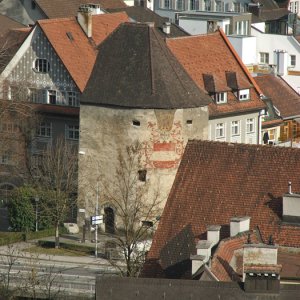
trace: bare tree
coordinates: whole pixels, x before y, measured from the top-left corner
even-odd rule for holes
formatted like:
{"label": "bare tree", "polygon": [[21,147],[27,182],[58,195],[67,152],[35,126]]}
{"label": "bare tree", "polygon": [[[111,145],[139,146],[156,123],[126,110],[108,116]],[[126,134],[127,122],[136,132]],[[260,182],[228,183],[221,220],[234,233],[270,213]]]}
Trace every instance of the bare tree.
{"label": "bare tree", "polygon": [[[112,184],[104,184],[103,187],[106,197],[115,209],[118,226],[115,227],[115,237],[117,248],[121,250],[122,256],[125,261],[126,268],[120,267],[121,275],[130,277],[139,275],[149,243],[152,237],[153,227],[157,221],[157,217],[161,211],[159,196],[159,184],[156,190],[150,190],[149,185],[146,179],[146,173],[141,173],[142,169],[141,162],[141,145],[136,142],[127,148],[125,154],[119,153],[118,160],[118,165],[115,171],[115,182]],[[115,266],[119,266],[117,263]]]}
{"label": "bare tree", "polygon": [[13,279],[12,281],[13,273],[13,268],[18,262],[19,250],[12,244],[8,244],[7,247],[6,251],[1,256],[1,262],[7,266],[6,272],[0,274],[0,295],[4,297],[5,300],[13,299],[19,288],[13,285]]}
{"label": "bare tree", "polygon": [[62,138],[58,138],[52,145],[48,145],[48,147],[43,153],[40,163],[36,168],[34,172],[35,183],[40,197],[42,201],[40,201],[40,215],[50,218],[55,228],[55,247],[59,248],[59,225],[65,220],[67,212],[70,212],[70,208],[75,205],[74,195],[77,193],[77,149],[68,143]]}

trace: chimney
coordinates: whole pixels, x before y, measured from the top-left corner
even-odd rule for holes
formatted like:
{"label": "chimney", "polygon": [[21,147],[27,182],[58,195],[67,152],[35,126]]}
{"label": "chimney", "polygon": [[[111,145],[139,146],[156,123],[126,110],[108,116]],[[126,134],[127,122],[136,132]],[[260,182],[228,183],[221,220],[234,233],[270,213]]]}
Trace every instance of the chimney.
{"label": "chimney", "polygon": [[279,293],[280,287],[280,273],[282,266],[277,264],[278,246],[273,245],[259,244],[245,244],[243,250],[243,276],[244,286],[245,292],[254,293]]}
{"label": "chimney", "polygon": [[275,50],[275,52],[277,55],[277,71],[278,75],[283,76],[283,75],[287,75],[288,69],[288,53],[284,50]]}
{"label": "chimney", "polygon": [[92,21],[93,9],[86,5],[81,5],[79,8],[78,14],[77,16],[77,20],[79,24],[87,36],[88,38],[92,37]]}
{"label": "chimney", "polygon": [[291,181],[288,184],[288,193],[283,195],[283,214],[282,212],[283,217],[283,221],[288,222],[296,223],[300,223],[300,194],[292,193]]}
{"label": "chimney", "polygon": [[246,217],[235,217],[231,218],[230,223],[230,236],[232,237],[242,232],[249,231],[250,227],[250,217],[244,216]]}
{"label": "chimney", "polygon": [[163,32],[168,35],[170,34],[171,30],[171,23],[169,22],[165,22],[163,25]]}
{"label": "chimney", "polygon": [[211,225],[207,227],[207,241],[212,243],[212,246],[214,246],[219,243],[220,237],[220,232],[221,226],[215,225]]}
{"label": "chimney", "polygon": [[211,249],[213,245],[212,243],[206,240],[200,240],[197,244],[196,246],[197,250],[197,254],[195,255],[191,255],[190,258],[192,261],[192,275],[193,275],[198,271],[200,267],[208,262],[211,256]]}

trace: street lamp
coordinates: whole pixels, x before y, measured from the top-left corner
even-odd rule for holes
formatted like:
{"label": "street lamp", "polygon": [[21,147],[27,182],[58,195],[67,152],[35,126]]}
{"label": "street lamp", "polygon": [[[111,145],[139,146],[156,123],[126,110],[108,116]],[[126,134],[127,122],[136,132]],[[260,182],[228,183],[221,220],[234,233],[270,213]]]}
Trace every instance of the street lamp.
{"label": "street lamp", "polygon": [[35,222],[36,220],[35,225],[35,230],[37,233],[38,229],[38,205],[39,197],[36,196],[35,199],[35,205],[36,203],[35,208],[36,208],[35,211]]}

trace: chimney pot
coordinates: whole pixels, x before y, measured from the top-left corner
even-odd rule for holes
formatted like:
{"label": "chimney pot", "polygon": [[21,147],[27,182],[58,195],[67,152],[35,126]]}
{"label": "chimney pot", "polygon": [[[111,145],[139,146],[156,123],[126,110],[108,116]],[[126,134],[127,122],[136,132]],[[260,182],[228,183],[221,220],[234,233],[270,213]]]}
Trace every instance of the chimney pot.
{"label": "chimney pot", "polygon": [[290,180],[288,183],[288,194],[292,194],[292,184]]}
{"label": "chimney pot", "polygon": [[163,32],[168,35],[170,34],[171,30],[171,23],[169,22],[165,22],[163,25]]}

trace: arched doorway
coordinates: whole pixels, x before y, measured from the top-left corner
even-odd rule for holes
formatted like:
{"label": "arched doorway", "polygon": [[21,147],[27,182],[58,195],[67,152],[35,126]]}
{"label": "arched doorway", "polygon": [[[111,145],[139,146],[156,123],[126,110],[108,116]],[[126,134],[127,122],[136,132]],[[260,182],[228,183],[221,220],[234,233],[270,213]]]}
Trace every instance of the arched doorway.
{"label": "arched doorway", "polygon": [[104,210],[105,232],[108,233],[112,233],[112,235],[115,231],[115,217],[114,210],[110,207],[105,207]]}

